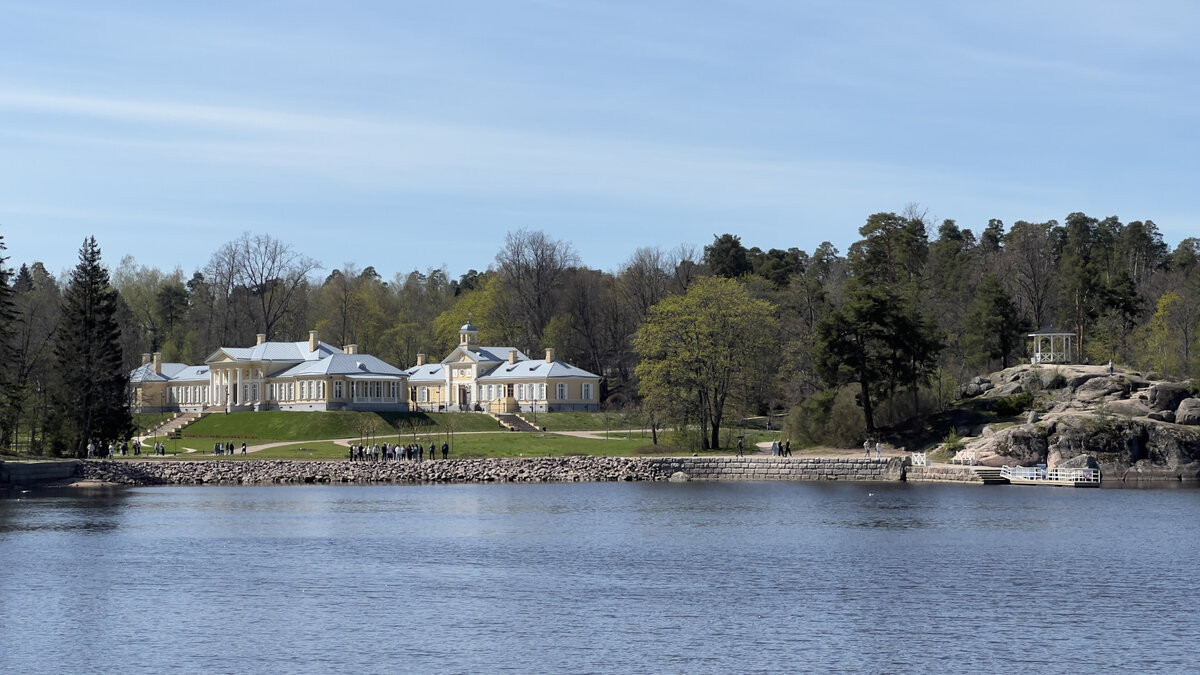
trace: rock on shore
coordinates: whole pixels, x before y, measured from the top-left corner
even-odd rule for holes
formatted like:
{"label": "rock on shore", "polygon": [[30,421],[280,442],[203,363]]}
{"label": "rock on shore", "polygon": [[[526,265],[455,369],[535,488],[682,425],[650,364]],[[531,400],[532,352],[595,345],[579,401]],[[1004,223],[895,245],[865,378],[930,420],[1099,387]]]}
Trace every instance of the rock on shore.
{"label": "rock on shore", "polygon": [[458,483],[523,482],[527,483],[566,482],[654,481],[669,479],[647,458],[574,456],[570,457],[463,459],[409,462],[292,461],[288,460],[254,461],[87,461],[82,463],[82,479],[124,485],[190,485],[205,484],[238,485],[353,483]]}

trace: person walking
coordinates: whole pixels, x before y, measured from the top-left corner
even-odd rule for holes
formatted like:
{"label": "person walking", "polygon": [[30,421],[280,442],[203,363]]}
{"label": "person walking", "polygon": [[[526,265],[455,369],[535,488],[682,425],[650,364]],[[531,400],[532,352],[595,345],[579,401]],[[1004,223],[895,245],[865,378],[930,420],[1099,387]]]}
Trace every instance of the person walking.
{"label": "person walking", "polygon": [[865,456],[866,458],[870,458],[871,443],[868,438],[863,444]]}
{"label": "person walking", "polygon": [[449,446],[447,442],[443,442],[441,449],[442,453],[442,459],[447,461],[449,452]]}
{"label": "person walking", "polygon": [[875,446],[875,453],[876,459],[881,459],[881,443],[878,441],[876,441]]}
{"label": "person walking", "polygon": [[736,456],[740,457],[744,456],[744,441],[742,437],[738,437],[737,444],[737,451]]}

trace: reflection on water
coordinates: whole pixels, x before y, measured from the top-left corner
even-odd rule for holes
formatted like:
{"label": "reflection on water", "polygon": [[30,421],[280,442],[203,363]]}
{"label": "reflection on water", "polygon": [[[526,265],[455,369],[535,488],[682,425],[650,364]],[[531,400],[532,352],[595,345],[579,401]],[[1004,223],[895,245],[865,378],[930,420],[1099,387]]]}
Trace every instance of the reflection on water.
{"label": "reflection on water", "polygon": [[1136,663],[1139,671],[1192,668],[1191,650],[1200,629],[1192,583],[1157,571],[1179,569],[1200,543],[1200,491],[1123,491],[886,484],[759,483],[623,484],[148,488],[94,492],[38,492],[0,500],[0,622],[8,639],[0,655],[2,672],[100,671],[337,672],[774,672],[799,670],[910,671],[1104,671]]}

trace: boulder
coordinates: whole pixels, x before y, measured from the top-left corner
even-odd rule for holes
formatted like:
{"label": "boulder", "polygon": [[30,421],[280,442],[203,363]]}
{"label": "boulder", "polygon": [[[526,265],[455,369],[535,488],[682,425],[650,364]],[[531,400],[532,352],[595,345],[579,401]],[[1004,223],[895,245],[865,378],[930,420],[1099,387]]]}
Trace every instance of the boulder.
{"label": "boulder", "polygon": [[1168,411],[1152,411],[1146,415],[1150,419],[1170,423],[1175,423],[1175,415],[1173,411],[1166,410]]}
{"label": "boulder", "polygon": [[1057,468],[1071,468],[1094,469],[1098,469],[1099,465],[1094,457],[1089,454],[1081,454],[1063,461],[1057,465]]}
{"label": "boulder", "polygon": [[1123,394],[1125,390],[1124,383],[1116,379],[1105,377],[1093,377],[1080,383],[1075,390],[1075,399],[1087,403],[1098,401],[1113,394]]}
{"label": "boulder", "polygon": [[1200,399],[1196,398],[1188,398],[1181,401],[1175,411],[1175,423],[1183,425],[1200,425]]}
{"label": "boulder", "polygon": [[1039,418],[1039,413],[1035,410],[1029,410],[1026,414],[1026,424],[1032,425],[1038,422]]}
{"label": "boulder", "polygon": [[1061,372],[1051,369],[1046,369],[1041,371],[1039,375],[1040,379],[1040,384],[1043,389],[1060,389],[1066,387],[1067,381]]}
{"label": "boulder", "polygon": [[988,391],[989,396],[1000,398],[1023,393],[1026,389],[1021,382],[1008,382],[994,387]]}
{"label": "boulder", "polygon": [[1148,394],[1151,409],[1156,411],[1167,410],[1175,410],[1183,400],[1191,396],[1188,388],[1181,385],[1170,383],[1160,383],[1150,387]]}
{"label": "boulder", "polygon": [[688,474],[682,471],[677,471],[670,476],[668,480],[674,483],[689,482],[690,478]]}

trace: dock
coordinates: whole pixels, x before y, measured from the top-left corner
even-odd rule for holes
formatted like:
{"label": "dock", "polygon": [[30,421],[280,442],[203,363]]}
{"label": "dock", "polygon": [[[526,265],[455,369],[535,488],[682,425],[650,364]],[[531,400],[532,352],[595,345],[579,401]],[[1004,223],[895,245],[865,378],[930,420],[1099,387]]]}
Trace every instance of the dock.
{"label": "dock", "polygon": [[1005,466],[1000,468],[1000,475],[1011,484],[1018,485],[1039,485],[1069,487],[1100,487],[1100,473],[1099,469],[1073,468],[1063,468],[1047,469],[1041,466],[1037,467],[1013,467]]}

